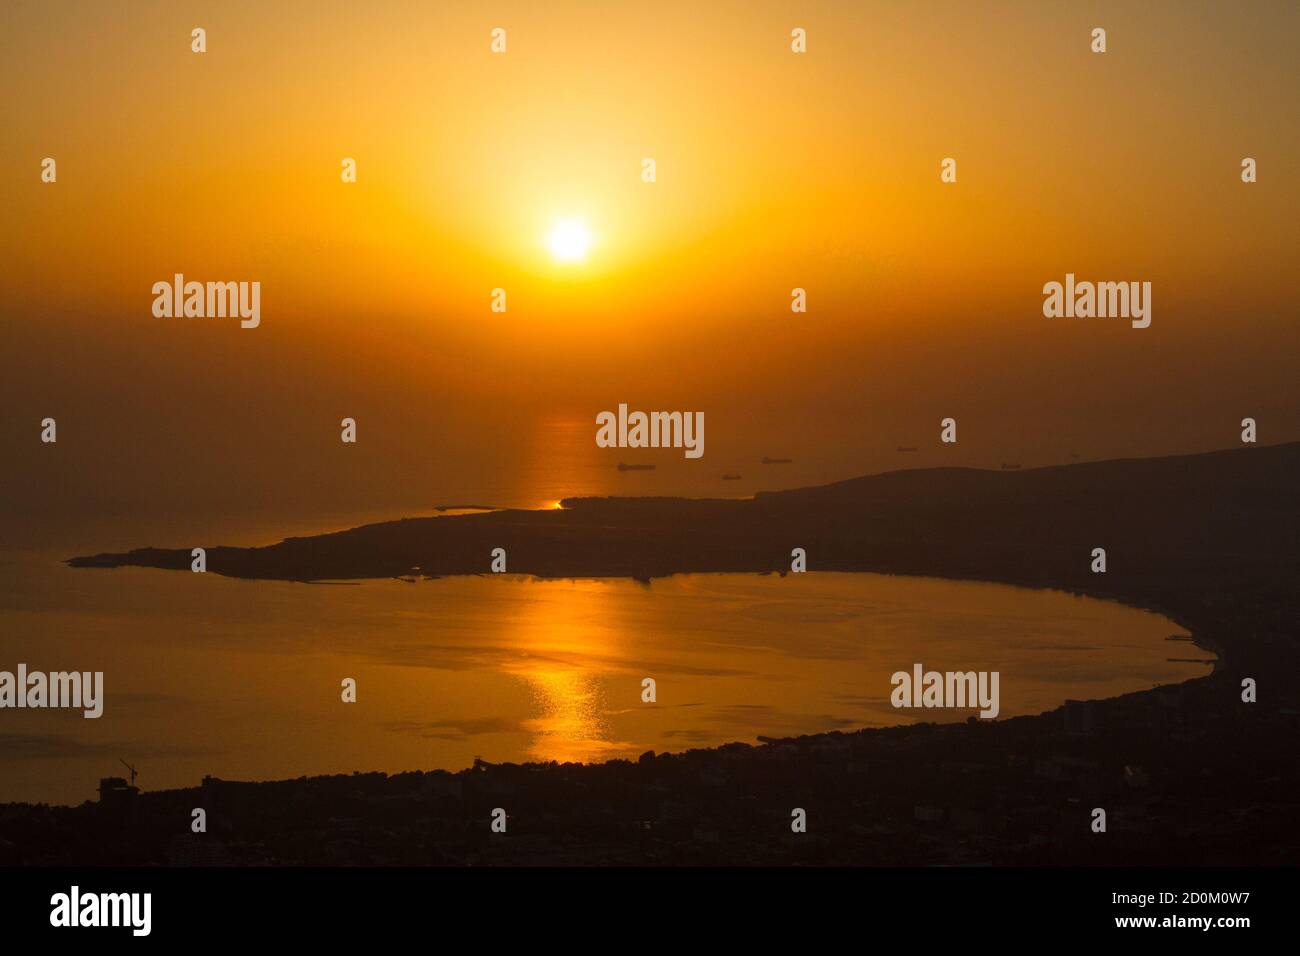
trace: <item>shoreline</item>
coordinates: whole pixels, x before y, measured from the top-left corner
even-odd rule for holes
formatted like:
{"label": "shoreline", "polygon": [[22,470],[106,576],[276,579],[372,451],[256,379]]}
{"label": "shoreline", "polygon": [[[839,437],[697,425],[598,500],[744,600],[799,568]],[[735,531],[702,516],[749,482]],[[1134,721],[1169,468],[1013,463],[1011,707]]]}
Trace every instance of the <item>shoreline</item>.
{"label": "shoreline", "polygon": [[[251,865],[979,865],[1261,865],[1293,863],[1300,854],[1300,763],[1292,758],[1300,738],[1300,550],[1300,442],[1167,458],[1086,463],[1010,472],[939,468],[896,472],[736,501],[717,499],[582,499],[548,511],[506,511],[385,523],[252,549],[212,548],[207,567],[234,577],[310,580],[390,577],[417,567],[436,575],[486,573],[492,548],[507,548],[511,571],[549,578],[626,577],[642,580],[680,572],[778,572],[788,568],[792,546],[803,547],[815,570],[908,575],[1062,591],[1160,614],[1216,658],[1208,673],[1174,684],[1007,719],[825,733],[591,764],[480,764],[456,773],[348,774],[260,784],[207,780],[197,789],[141,793],[128,809],[89,803],[76,807],[6,807],[0,818],[0,863],[183,863],[199,850],[172,837],[191,806],[216,807],[222,834],[202,843],[206,861]],[[77,560],[74,566],[189,569],[189,553],[144,549]],[[494,841],[484,821],[497,805],[510,808],[512,837]],[[809,809],[807,839],[789,840],[791,806]],[[1088,826],[1090,807],[1107,808],[1110,836],[1101,837]],[[1107,573],[1091,573],[1089,554],[1098,545],[1107,551]],[[57,827],[58,839],[34,840],[38,820]]]}
{"label": "shoreline", "polygon": [[[975,580],[927,575],[905,575],[889,573],[815,570],[806,572],[811,575],[835,575],[847,577],[863,575],[955,584],[988,585],[1035,592],[1050,592],[1063,597],[1088,600],[1155,615],[1175,628],[1188,633],[1177,638],[1211,654],[1213,650],[1200,642],[1193,631],[1173,618],[1155,609],[1137,607],[1114,598],[1094,596],[1051,586],[1026,586],[991,579]],[[964,714],[952,720],[917,719],[907,722],[846,727],[828,727],[793,736],[777,734],[771,730],[753,731],[750,740],[723,738],[712,743],[661,752],[680,756],[690,750],[713,750],[737,744],[753,747],[753,740],[788,740],[823,737],[835,733],[879,732],[894,728],[933,724],[938,725],[961,723],[970,714]],[[1212,665],[1208,671],[1159,683],[1153,687],[1100,696],[1069,697],[1063,687],[1060,701],[1041,710],[996,717],[994,721],[1041,716],[1058,711],[1068,703],[1096,704],[1136,693],[1146,693],[1168,687],[1174,687],[1211,676],[1223,662],[1218,654],[1211,660],[1186,659],[1183,663],[1203,663]],[[511,573],[502,577],[525,579],[535,582],[582,581],[629,582],[628,577],[548,577]],[[660,581],[676,577],[766,577],[780,572],[684,572],[665,576]],[[369,578],[344,581],[282,581],[278,583],[305,585],[360,586],[389,579]],[[0,806],[42,805],[70,808],[81,804],[42,800],[36,802],[0,800]],[[420,772],[459,773],[471,768],[466,765],[430,765],[419,767]],[[238,782],[255,784],[290,782],[298,777],[241,777]],[[153,794],[188,792],[194,787],[181,785],[140,791]],[[599,766],[614,760],[627,760],[626,755],[595,761],[570,761],[580,766]],[[547,761],[507,759],[499,762],[524,766],[543,764]],[[364,774],[402,772],[372,768],[355,771]],[[306,774],[309,778],[332,776],[327,772]],[[921,707],[903,708],[907,713],[923,711]],[[430,582],[447,579],[440,577],[425,579]],[[492,575],[482,574],[476,577],[486,578]]]}

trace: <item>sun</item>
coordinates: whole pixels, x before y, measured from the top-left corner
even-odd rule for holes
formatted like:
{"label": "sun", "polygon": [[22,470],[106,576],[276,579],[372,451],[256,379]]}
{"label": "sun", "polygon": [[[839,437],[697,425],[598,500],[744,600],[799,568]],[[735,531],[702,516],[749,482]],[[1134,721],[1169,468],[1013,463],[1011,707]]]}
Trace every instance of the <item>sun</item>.
{"label": "sun", "polygon": [[582,262],[586,260],[593,241],[592,233],[582,221],[575,219],[563,219],[555,222],[546,237],[546,243],[556,261],[567,263]]}

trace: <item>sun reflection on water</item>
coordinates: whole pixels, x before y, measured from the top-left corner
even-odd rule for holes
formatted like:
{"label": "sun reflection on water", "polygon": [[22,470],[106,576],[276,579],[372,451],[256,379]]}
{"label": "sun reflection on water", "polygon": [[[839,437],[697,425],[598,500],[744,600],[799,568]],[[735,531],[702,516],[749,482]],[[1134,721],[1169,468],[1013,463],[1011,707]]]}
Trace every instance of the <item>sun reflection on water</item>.
{"label": "sun reflection on water", "polygon": [[610,583],[586,580],[547,583],[543,599],[529,603],[523,616],[516,622],[517,648],[521,656],[505,668],[528,685],[538,711],[520,725],[533,736],[527,751],[539,761],[588,761],[608,759],[631,749],[631,743],[613,740],[606,716],[605,682],[611,672],[609,666],[600,662],[617,658],[618,629],[601,619]]}

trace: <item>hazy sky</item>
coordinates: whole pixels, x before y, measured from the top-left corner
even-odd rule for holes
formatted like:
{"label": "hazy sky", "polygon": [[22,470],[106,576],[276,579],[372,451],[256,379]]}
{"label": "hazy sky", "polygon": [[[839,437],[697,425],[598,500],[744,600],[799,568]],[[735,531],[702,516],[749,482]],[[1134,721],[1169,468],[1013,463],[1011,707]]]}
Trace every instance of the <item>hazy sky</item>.
{"label": "hazy sky", "polygon": [[[1204,450],[1237,444],[1242,417],[1258,418],[1261,443],[1300,439],[1295,298],[1300,8],[1296,3],[389,3],[6,3],[0,6],[0,337],[4,514],[40,526],[57,516],[352,512],[437,504],[481,490],[497,504],[581,492],[731,494],[905,466],[951,463],[987,466]],[[705,411],[708,448],[698,462],[657,450],[660,471],[633,487],[613,471],[627,451],[595,449],[595,413],[618,406]],[[189,279],[261,282],[261,327],[243,330],[234,319],[154,318],[151,285],[180,271]],[[1043,317],[1042,285],[1070,272],[1082,279],[1152,282],[1152,323]],[[585,263],[556,264],[543,238],[559,218],[581,219],[595,238]],[[764,453],[797,458],[785,473],[752,466]],[[938,445],[940,418],[958,419],[958,445]],[[340,444],[341,417],[358,419],[358,445]],[[40,444],[43,417],[58,419],[58,446]],[[790,290],[807,289],[808,313],[790,313]],[[791,28],[807,29],[808,53],[790,52]],[[957,159],[958,182],[940,183],[942,158]],[[492,27],[507,29],[507,53],[490,52]],[[208,52],[192,54],[190,30],[206,28]],[[357,159],[358,182],[340,182],[342,158]],[[1245,156],[1258,160],[1258,183],[1240,182]],[[1107,29],[1107,53],[1090,52],[1090,31]],[[57,159],[57,183],[41,182],[42,158]],[[494,287],[507,289],[508,312],[489,310]],[[642,158],[656,159],[657,182],[641,182]],[[745,482],[721,486],[719,474],[740,469]]]}

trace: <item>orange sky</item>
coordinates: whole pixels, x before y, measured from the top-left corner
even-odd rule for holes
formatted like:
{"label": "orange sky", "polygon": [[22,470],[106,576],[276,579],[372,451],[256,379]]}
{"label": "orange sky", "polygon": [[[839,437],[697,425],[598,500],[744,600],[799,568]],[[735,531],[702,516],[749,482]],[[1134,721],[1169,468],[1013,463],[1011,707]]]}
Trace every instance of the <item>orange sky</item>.
{"label": "orange sky", "polygon": [[[1298,338],[1294,294],[1300,10],[1294,3],[756,3],[238,4],[14,2],[0,9],[0,215],[0,318],[4,323],[1,439],[12,457],[5,511],[289,508],[342,511],[411,504],[488,485],[517,504],[537,496],[484,476],[570,470],[572,491],[736,493],[715,478],[765,454],[793,454],[799,468],[756,486],[805,483],[905,465],[1035,463],[1228,447],[1251,414],[1265,443],[1300,438],[1293,377]],[[678,463],[644,488],[592,482],[565,449],[610,466],[582,443],[595,414],[622,402],[636,408],[705,410],[710,447],[693,472]],[[262,327],[249,331],[223,320],[153,318],[151,285],[179,271],[194,279],[261,281]],[[1041,286],[1064,277],[1153,282],[1153,325],[1043,318]],[[541,238],[557,217],[584,218],[597,238],[587,263],[557,266]],[[341,459],[336,424],[346,414],[362,423],[358,455]],[[938,419],[951,414],[962,424],[958,447],[938,448]],[[39,420],[59,419],[58,450],[39,444]],[[1241,157],[1259,160],[1259,183],[1240,183]],[[808,314],[789,313],[792,287],[808,289]],[[939,160],[957,158],[958,183],[940,184]],[[793,26],[808,30],[808,54],[789,52]],[[1089,52],[1092,27],[1108,29],[1108,53]],[[340,183],[341,158],[357,158],[359,182]],[[508,30],[508,53],[488,51],[493,26]],[[207,28],[208,53],[190,53],[192,27]],[[58,159],[58,183],[39,181],[44,156]],[[492,288],[508,290],[507,314],[488,310]],[[657,159],[657,183],[640,181],[645,156]],[[900,462],[898,443],[923,449]]]}

